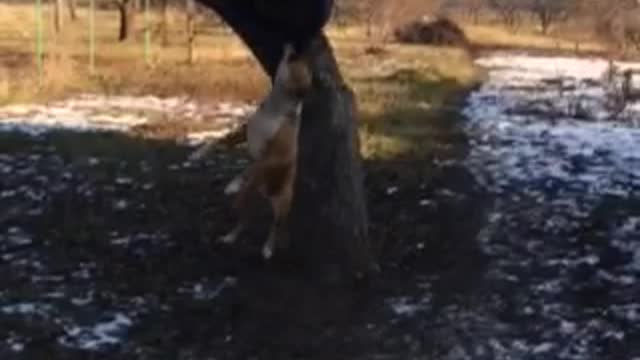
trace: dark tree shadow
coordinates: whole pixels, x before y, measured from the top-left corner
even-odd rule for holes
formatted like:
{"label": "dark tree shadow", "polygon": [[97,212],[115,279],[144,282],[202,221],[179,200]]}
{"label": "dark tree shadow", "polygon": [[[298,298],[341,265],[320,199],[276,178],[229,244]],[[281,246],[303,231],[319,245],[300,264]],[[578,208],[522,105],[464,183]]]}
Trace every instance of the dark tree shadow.
{"label": "dark tree shadow", "polygon": [[[205,164],[184,163],[190,149],[174,142],[136,138],[118,134],[56,132],[36,139],[16,134],[0,134],[1,163],[12,170],[2,174],[2,189],[16,189],[16,195],[4,198],[0,206],[2,229],[24,229],[32,242],[11,248],[4,235],[0,253],[7,262],[0,266],[0,306],[20,302],[44,302],[53,308],[46,316],[0,315],[0,339],[18,337],[26,344],[23,352],[0,350],[2,358],[41,359],[129,358],[178,359],[368,359],[378,355],[402,359],[415,353],[434,354],[445,345],[434,332],[425,330],[437,314],[437,305],[481,292],[484,263],[474,238],[483,223],[487,201],[462,165],[454,162],[449,166],[436,166],[428,156],[366,161],[366,188],[372,226],[371,233],[379,247],[383,272],[369,281],[345,286],[318,279],[294,258],[282,254],[272,263],[264,263],[259,251],[270,217],[264,202],[256,213],[254,226],[236,247],[214,245],[213,240],[230,229],[235,219],[227,198],[221,194],[226,182],[245,165],[244,151],[217,149]],[[58,343],[65,334],[65,322],[88,323],[117,310],[128,314],[135,321],[120,344],[95,352],[73,350]],[[431,285],[432,306],[414,317],[403,317],[393,311],[392,301],[401,297],[418,304],[425,296],[424,283]],[[452,133],[450,137],[440,134],[433,139],[460,146],[465,142]],[[18,259],[37,260],[41,266],[38,270],[15,265]],[[84,296],[93,295],[89,306],[76,306],[71,299]],[[60,276],[63,280],[41,283],[35,277]],[[82,264],[91,264],[86,277],[76,276]],[[448,152],[450,159],[461,159],[465,150]],[[35,201],[28,196],[29,189],[42,196]],[[46,297],[55,290],[63,294],[59,299]],[[414,340],[409,347],[406,342],[408,335]]]}

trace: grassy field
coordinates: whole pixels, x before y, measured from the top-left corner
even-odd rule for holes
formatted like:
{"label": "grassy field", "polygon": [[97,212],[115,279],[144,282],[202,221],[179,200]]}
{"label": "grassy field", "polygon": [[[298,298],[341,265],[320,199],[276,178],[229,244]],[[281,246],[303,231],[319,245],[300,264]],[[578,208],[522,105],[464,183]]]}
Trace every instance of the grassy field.
{"label": "grassy field", "polygon": [[[5,67],[8,78],[3,80],[8,91],[0,99],[0,103],[44,101],[86,92],[105,94],[152,94],[160,96],[184,95],[205,100],[256,100],[266,92],[268,81],[255,60],[237,37],[224,28],[203,28],[196,39],[196,64],[188,65],[183,27],[184,19],[178,11],[170,14],[171,29],[168,46],[161,46],[157,35],[152,46],[152,66],[144,64],[141,34],[139,30],[132,42],[117,43],[117,12],[100,10],[97,15],[97,57],[95,74],[89,74],[88,62],[87,13],[80,11],[78,21],[65,23],[63,31],[57,34],[47,26],[43,84],[38,88],[34,52],[34,11],[30,6],[0,5],[0,19],[5,25],[0,31],[0,60],[0,67]],[[370,44],[358,28],[341,28],[330,27],[328,33],[348,82],[357,93],[361,114],[364,155],[371,157],[387,157],[424,151],[424,134],[434,134],[437,118],[447,119],[449,105],[476,82],[477,74],[470,58],[460,49],[386,44],[383,51],[373,54],[367,51]],[[158,28],[158,18],[154,15],[152,28]],[[51,19],[50,9],[45,8],[45,19]]]}
{"label": "grassy field", "polygon": [[530,24],[526,25],[516,30],[507,28],[499,25],[483,25],[463,24],[463,29],[468,35],[472,43],[482,48],[494,49],[525,49],[543,51],[549,51],[587,53],[605,53],[607,50],[603,43],[592,38],[582,32],[573,31],[561,29],[546,35],[541,34],[539,30],[534,26]]}

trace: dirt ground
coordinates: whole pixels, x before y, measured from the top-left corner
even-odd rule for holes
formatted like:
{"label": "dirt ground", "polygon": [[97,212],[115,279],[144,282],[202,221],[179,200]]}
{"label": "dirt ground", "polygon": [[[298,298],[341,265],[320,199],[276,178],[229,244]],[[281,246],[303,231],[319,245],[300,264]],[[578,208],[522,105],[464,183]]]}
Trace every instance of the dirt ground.
{"label": "dirt ground", "polygon": [[[3,233],[0,296],[3,305],[18,302],[36,305],[26,316],[10,316],[9,305],[1,318],[0,336],[6,343],[0,349],[3,359],[74,359],[97,358],[124,359],[304,359],[407,358],[411,355],[447,351],[446,337],[428,336],[427,322],[414,323],[397,320],[388,300],[423,292],[416,279],[437,276],[435,302],[449,303],[448,297],[461,296],[473,287],[474,277],[482,273],[483,261],[473,241],[481,223],[483,198],[464,169],[454,165],[420,169],[413,160],[367,163],[367,186],[374,237],[385,240],[382,259],[383,273],[367,287],[347,288],[313,283],[283,259],[267,264],[259,256],[261,235],[258,229],[240,245],[232,248],[215,245],[212,240],[230,229],[234,220],[228,201],[221,193],[225,183],[242,168],[245,159],[240,151],[219,150],[203,165],[184,163],[190,149],[168,141],[138,140],[123,135],[58,132],[35,138],[7,133],[0,135],[2,202],[2,225]],[[99,319],[124,313],[131,325],[113,335],[125,341],[100,343],[95,331],[82,335],[73,328],[90,329]],[[436,192],[445,187],[462,195],[454,199]]]}
{"label": "dirt ground", "polygon": [[[228,231],[236,220],[222,189],[247,162],[243,149],[217,149],[205,163],[186,163],[191,148],[168,139],[163,140],[119,134],[56,131],[28,136],[15,132],[0,132],[0,359],[296,359],[599,360],[640,359],[640,236],[640,155],[634,145],[640,134],[634,124],[562,119],[552,123],[545,117],[521,119],[500,107],[530,100],[527,94],[511,86],[525,78],[537,89],[550,79],[545,75],[522,77],[520,71],[551,63],[537,59],[504,60],[510,78],[495,73],[466,100],[466,120],[453,111],[438,119],[410,118],[428,123],[428,130],[406,132],[428,145],[424,154],[365,161],[365,180],[373,240],[381,244],[381,273],[370,282],[351,287],[332,285],[307,276],[292,259],[282,256],[266,264],[259,255],[268,215],[258,211],[256,225],[237,247],[214,245],[214,239]],[[582,75],[580,64],[567,67]]]}

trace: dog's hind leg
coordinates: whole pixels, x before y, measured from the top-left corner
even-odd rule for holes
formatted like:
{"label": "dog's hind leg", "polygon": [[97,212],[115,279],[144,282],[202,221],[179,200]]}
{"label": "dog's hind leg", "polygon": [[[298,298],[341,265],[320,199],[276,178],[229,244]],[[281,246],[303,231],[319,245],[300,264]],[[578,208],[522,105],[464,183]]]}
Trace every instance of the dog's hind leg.
{"label": "dog's hind leg", "polygon": [[[246,222],[248,221],[249,201],[250,192],[256,189],[262,177],[261,174],[262,169],[260,168],[259,164],[253,164],[247,168],[244,172],[236,176],[226,187],[237,186],[237,190],[234,189],[237,194],[234,203],[234,207],[236,210],[238,217],[238,223],[232,231],[218,239],[219,242],[230,244],[234,243],[239,235],[246,227]],[[228,191],[225,188],[225,193]]]}
{"label": "dog's hind leg", "polygon": [[293,190],[292,186],[284,186],[281,192],[270,197],[274,217],[270,232],[267,240],[263,246],[262,252],[265,259],[271,259],[276,248],[283,248],[287,247],[288,237],[287,227],[288,223],[288,218],[293,194]]}

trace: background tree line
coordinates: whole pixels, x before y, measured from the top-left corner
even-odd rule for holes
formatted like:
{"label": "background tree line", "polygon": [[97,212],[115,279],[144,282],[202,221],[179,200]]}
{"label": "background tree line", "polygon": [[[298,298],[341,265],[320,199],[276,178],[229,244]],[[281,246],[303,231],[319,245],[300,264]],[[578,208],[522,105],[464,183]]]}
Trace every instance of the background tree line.
{"label": "background tree line", "polygon": [[376,32],[384,37],[388,35],[390,29],[398,26],[409,19],[424,15],[447,16],[475,25],[494,25],[506,27],[517,32],[528,26],[534,26],[543,36],[552,33],[573,33],[591,36],[623,50],[630,46],[640,51],[640,3],[635,0],[337,0],[335,19],[337,24],[361,23],[366,25],[368,33],[373,36]]}
{"label": "background tree line", "polygon": [[[337,0],[332,22],[339,27],[361,26],[369,38],[386,41],[397,27],[408,21],[425,16],[446,16],[473,25],[494,25],[508,28],[512,33],[533,27],[541,34],[578,34],[583,38],[587,36],[602,41],[608,45],[624,52],[631,48],[640,51],[640,4],[635,0]],[[116,36],[118,41],[124,42],[134,38],[136,34],[145,30],[144,22],[140,20],[140,14],[144,11],[145,1],[160,20],[155,22],[151,31],[161,44],[166,45],[169,41],[170,14],[178,12],[184,19],[183,25],[188,43],[193,43],[197,33],[211,27],[220,27],[223,23],[213,11],[198,4],[197,0],[95,0],[96,7],[103,10],[107,9],[118,11],[119,27]],[[61,32],[67,21],[75,21],[78,17],[78,7],[87,8],[90,0],[43,0],[54,8],[52,23],[56,32]],[[8,0],[8,3],[32,3],[32,0]]]}

